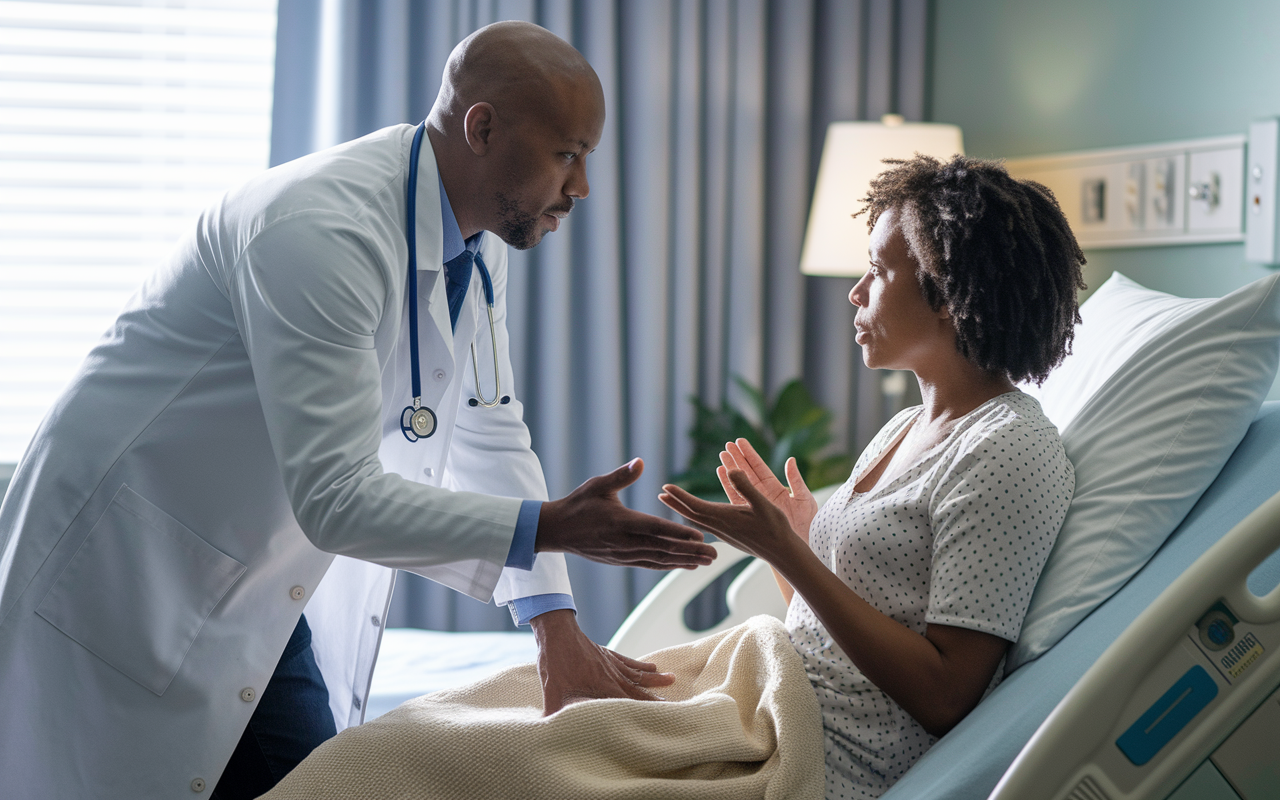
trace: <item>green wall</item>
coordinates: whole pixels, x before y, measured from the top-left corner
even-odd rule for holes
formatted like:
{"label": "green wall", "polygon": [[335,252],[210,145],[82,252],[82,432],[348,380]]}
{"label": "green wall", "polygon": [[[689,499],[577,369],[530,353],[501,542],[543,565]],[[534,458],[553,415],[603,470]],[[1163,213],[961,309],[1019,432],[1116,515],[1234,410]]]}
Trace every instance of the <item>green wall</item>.
{"label": "green wall", "polygon": [[[934,0],[931,119],[961,125],[968,154],[983,157],[1005,157],[1243,133],[1252,119],[1280,115],[1280,4],[1274,0],[1109,0]],[[1243,261],[1243,244],[1087,250],[1086,281],[1095,288],[1116,269],[1149,287],[1183,296],[1220,296],[1276,269]],[[1270,397],[1280,400],[1280,381]]]}

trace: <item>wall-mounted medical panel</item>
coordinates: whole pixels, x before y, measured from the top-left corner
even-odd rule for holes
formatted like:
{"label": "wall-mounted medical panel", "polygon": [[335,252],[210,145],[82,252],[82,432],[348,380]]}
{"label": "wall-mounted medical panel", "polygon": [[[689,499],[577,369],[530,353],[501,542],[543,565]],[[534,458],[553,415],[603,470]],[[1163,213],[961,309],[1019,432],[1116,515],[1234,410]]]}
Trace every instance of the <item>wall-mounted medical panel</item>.
{"label": "wall-mounted medical panel", "polygon": [[1052,189],[1083,248],[1104,248],[1242,241],[1244,237],[1244,184],[1245,136],[1225,136],[1179,142],[1011,159],[1006,163],[1013,176],[1037,181]]}
{"label": "wall-mounted medical panel", "polygon": [[1280,119],[1267,119],[1251,123],[1249,130],[1247,171],[1245,176],[1246,236],[1245,242],[1246,260],[1268,264],[1280,264],[1280,238],[1277,234],[1280,222],[1277,170],[1280,165]]}

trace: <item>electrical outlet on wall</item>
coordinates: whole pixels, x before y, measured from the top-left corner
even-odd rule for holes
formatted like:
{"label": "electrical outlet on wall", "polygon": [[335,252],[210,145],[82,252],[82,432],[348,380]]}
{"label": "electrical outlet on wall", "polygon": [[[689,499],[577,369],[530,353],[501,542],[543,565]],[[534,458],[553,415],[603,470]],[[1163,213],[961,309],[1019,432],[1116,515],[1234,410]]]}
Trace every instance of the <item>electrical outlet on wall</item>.
{"label": "electrical outlet on wall", "polygon": [[1105,177],[1099,176],[1090,176],[1084,178],[1081,183],[1081,221],[1086,225],[1104,226],[1107,221],[1107,181]]}
{"label": "electrical outlet on wall", "polygon": [[1125,211],[1129,227],[1140,229],[1144,227],[1146,217],[1147,163],[1142,161],[1136,161],[1129,164],[1124,188],[1125,204]]}
{"label": "electrical outlet on wall", "polygon": [[1166,156],[1146,161],[1147,192],[1146,196],[1147,212],[1143,228],[1150,230],[1164,230],[1179,229],[1183,228],[1184,200],[1183,158]]}
{"label": "electrical outlet on wall", "polygon": [[1188,192],[1187,229],[1190,234],[1239,231],[1242,222],[1244,154],[1241,147],[1190,152],[1188,159]]}

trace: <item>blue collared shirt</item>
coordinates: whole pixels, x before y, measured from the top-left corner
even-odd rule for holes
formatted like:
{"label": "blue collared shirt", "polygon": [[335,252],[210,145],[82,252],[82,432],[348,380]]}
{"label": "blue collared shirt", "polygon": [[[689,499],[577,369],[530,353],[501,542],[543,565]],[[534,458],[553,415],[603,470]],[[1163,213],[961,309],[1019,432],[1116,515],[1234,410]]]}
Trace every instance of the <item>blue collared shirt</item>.
{"label": "blue collared shirt", "polygon": [[[523,500],[505,566],[528,570],[532,569],[535,558],[536,533],[542,501]],[[466,250],[477,251],[484,232],[480,232],[464,240],[441,179],[439,184],[443,229],[443,262],[448,262]],[[514,599],[511,604],[511,613],[517,625],[528,624],[529,620],[546,612],[568,608],[577,612],[571,595],[559,592]]]}

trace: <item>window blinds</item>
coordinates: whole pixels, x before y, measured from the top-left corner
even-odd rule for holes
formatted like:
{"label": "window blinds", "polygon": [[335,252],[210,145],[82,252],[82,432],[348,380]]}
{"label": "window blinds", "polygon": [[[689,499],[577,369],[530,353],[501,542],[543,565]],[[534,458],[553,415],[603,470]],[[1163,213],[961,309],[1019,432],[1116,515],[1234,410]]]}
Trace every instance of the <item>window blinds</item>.
{"label": "window blinds", "polygon": [[191,226],[200,210],[232,187],[268,166],[276,23],[276,0],[95,0],[23,2],[0,1],[0,463],[17,461],[44,413],[137,286]]}

